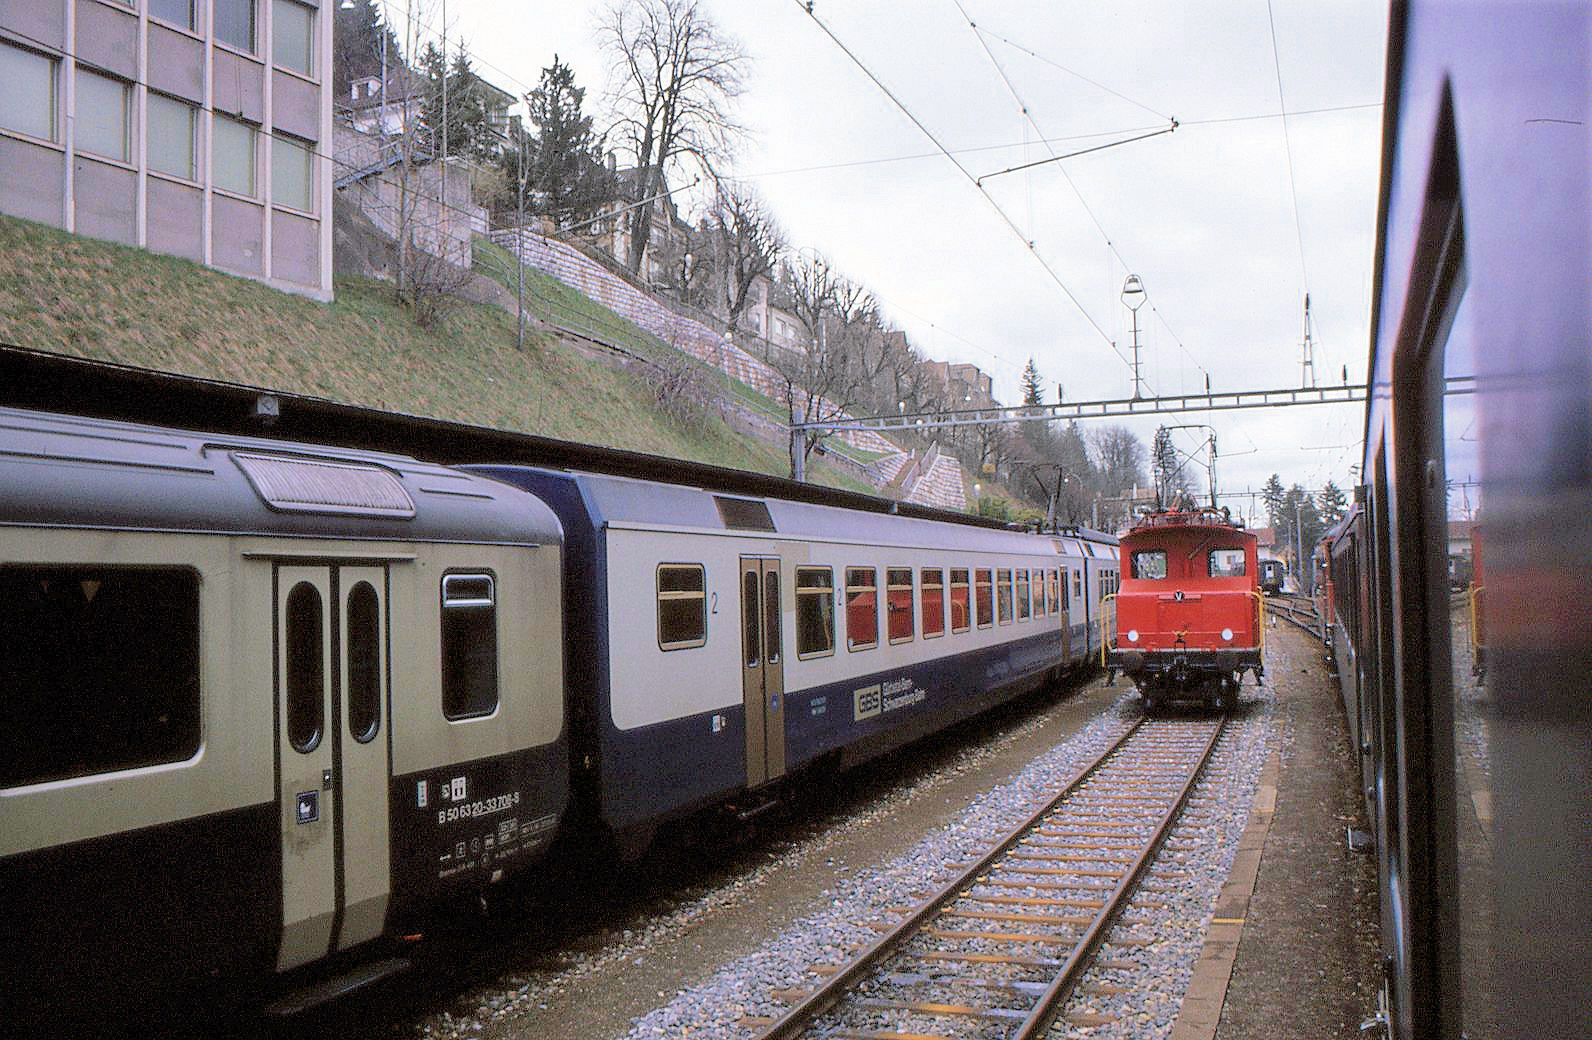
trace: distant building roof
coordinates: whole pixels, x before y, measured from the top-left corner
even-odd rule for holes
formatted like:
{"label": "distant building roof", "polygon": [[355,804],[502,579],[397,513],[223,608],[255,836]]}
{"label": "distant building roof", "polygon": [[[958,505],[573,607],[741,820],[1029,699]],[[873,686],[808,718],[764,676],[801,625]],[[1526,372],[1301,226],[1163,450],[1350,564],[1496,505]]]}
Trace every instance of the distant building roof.
{"label": "distant building roof", "polygon": [[1256,536],[1258,548],[1273,548],[1276,544],[1276,532],[1272,526],[1249,528],[1250,532]]}

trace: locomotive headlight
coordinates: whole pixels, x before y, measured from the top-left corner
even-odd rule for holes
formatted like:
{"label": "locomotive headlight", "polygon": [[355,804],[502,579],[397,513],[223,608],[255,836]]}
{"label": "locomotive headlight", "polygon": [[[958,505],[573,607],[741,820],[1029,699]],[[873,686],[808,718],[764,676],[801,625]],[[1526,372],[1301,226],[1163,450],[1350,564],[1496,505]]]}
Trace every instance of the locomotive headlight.
{"label": "locomotive headlight", "polygon": [[1222,640],[1230,642],[1233,638],[1234,634],[1232,628],[1224,628],[1221,632]]}
{"label": "locomotive headlight", "polygon": [[1130,629],[1126,634],[1129,642],[1135,643],[1139,640],[1139,635],[1136,629]]}

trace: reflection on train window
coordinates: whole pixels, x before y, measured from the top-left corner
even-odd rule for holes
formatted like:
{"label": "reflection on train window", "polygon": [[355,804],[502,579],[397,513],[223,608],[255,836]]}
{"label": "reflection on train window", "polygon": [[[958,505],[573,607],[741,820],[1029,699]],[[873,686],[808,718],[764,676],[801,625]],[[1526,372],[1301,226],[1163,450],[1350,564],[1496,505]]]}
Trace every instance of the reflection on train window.
{"label": "reflection on train window", "polygon": [[0,566],[0,690],[4,697],[5,723],[0,729],[0,788],[184,760],[198,751],[200,736],[200,666],[197,574],[190,569],[162,568],[141,569],[75,565],[71,566]]}
{"label": "reflection on train window", "polygon": [[[1061,570],[1060,581],[1061,605],[1063,612],[1070,612],[1070,602],[1071,598],[1069,581],[1068,580],[1068,572],[1065,568]],[[1072,580],[1076,582],[1076,575]]]}
{"label": "reflection on train window", "polygon": [[1082,596],[1082,569],[1072,572],[1072,596]]}
{"label": "reflection on train window", "polygon": [[996,588],[997,622],[1003,625],[1011,623],[1013,619],[1013,583],[1012,570],[1003,568],[997,571]]}
{"label": "reflection on train window", "polygon": [[977,614],[977,624],[979,628],[988,628],[994,624],[994,616],[992,586],[992,572],[988,569],[978,569],[975,574],[975,599]]}
{"label": "reflection on train window", "polygon": [[1240,577],[1246,575],[1245,551],[1240,548],[1212,549],[1208,555],[1208,575],[1213,578]]}
{"label": "reflection on train window", "polygon": [[1162,550],[1141,550],[1133,553],[1131,560],[1132,578],[1142,580],[1161,580],[1167,577],[1167,553]]}
{"label": "reflection on train window", "polygon": [[755,568],[743,572],[741,597],[743,630],[743,651],[745,666],[750,669],[759,666],[761,659],[761,642],[759,618],[759,575]]}
{"label": "reflection on train window", "polygon": [[764,603],[765,641],[765,653],[768,665],[778,665],[782,654],[780,595],[780,577],[778,571],[774,570],[765,574]]}
{"label": "reflection on train window", "polygon": [[657,570],[658,642],[661,649],[668,651],[704,646],[706,639],[705,567],[698,564],[661,564]]}
{"label": "reflection on train window", "polygon": [[944,570],[926,568],[921,570],[921,590],[920,594],[922,618],[922,633],[924,638],[934,638],[944,634],[945,619],[944,582]]}
{"label": "reflection on train window", "polygon": [[1030,572],[1026,569],[1016,570],[1016,593],[1017,615],[1018,620],[1028,620],[1032,613],[1032,605],[1030,583]]}
{"label": "reflection on train window", "polygon": [[498,661],[494,578],[486,574],[448,574],[442,578],[441,642],[442,646],[442,703],[445,717],[452,720],[484,716],[496,710],[498,703]]}
{"label": "reflection on train window", "polygon": [[971,622],[969,574],[967,569],[955,568],[950,571],[950,623],[952,633],[968,632]]}
{"label": "reflection on train window", "polygon": [[370,582],[360,581],[354,585],[347,598],[346,618],[347,634],[348,716],[350,736],[363,744],[372,740],[379,730],[381,697],[380,652],[381,631],[379,597]]}
{"label": "reflection on train window", "polygon": [[288,741],[299,753],[310,753],[320,744],[324,719],[326,646],[324,628],[324,607],[320,591],[309,582],[299,582],[291,591],[286,599],[283,640],[285,655],[285,709]]}
{"label": "reflection on train window", "polygon": [[830,568],[799,567],[796,572],[796,625],[798,658],[805,658],[829,655],[834,652],[835,607],[834,602],[833,574]]}
{"label": "reflection on train window", "polygon": [[864,650],[876,646],[878,641],[877,573],[871,568],[846,568],[846,621],[848,650]]}
{"label": "reflection on train window", "polygon": [[910,568],[888,568],[886,572],[887,598],[887,625],[889,642],[893,644],[913,640],[914,633],[912,572]]}

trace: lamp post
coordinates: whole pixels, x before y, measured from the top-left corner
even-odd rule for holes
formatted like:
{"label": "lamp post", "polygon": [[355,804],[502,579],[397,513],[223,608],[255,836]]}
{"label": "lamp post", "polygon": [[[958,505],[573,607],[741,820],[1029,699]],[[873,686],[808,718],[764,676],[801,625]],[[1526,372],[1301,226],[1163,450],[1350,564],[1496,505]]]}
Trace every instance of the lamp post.
{"label": "lamp post", "polygon": [[1130,274],[1127,278],[1121,293],[1122,301],[1128,308],[1132,317],[1132,343],[1134,383],[1133,399],[1137,400],[1142,398],[1143,387],[1137,319],[1137,310],[1145,303],[1146,296],[1141,279],[1135,274]]}

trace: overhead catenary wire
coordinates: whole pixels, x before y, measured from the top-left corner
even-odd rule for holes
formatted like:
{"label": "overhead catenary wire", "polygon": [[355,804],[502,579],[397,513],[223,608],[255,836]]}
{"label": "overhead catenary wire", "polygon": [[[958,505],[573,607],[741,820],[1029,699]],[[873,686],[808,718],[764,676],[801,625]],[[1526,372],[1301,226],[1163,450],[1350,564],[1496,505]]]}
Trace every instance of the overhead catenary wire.
{"label": "overhead catenary wire", "polygon": [[1056,271],[1039,253],[1032,239],[1028,238],[1004,210],[979,183],[977,179],[938,138],[813,11],[812,5],[801,0],[793,1],[847,57],[934,146],[964,177],[995,211],[1007,228],[1021,241],[1048,276],[1123,363],[1131,368],[1131,361],[1118,348],[1110,336]]}
{"label": "overhead catenary wire", "polygon": [[1280,110],[1284,113],[1282,124],[1288,175],[1299,256],[1300,270],[1303,292],[1308,294],[1310,286],[1303,244],[1302,227],[1287,114],[1287,108],[1282,76],[1274,13],[1271,0],[1267,0],[1267,11]]}

